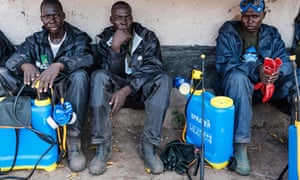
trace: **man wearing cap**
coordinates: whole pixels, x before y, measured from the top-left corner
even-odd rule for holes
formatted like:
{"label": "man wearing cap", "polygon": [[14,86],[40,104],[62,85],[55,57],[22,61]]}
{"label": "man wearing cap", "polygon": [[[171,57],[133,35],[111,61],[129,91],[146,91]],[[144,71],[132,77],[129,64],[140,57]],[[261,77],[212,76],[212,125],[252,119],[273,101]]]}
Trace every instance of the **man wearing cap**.
{"label": "man wearing cap", "polygon": [[[215,89],[217,94],[228,96],[234,100],[235,110],[234,137],[234,156],[237,162],[234,168],[235,172],[241,175],[249,175],[251,169],[247,154],[247,144],[249,144],[251,139],[252,103],[255,102],[269,101],[286,99],[289,105],[289,109],[293,109],[292,100],[296,93],[294,81],[292,65],[286,52],[285,45],[279,33],[275,27],[261,23],[266,15],[265,8],[265,2],[262,0],[243,0],[240,2],[241,20],[237,21],[227,21],[221,27],[217,38],[216,53],[216,63],[217,77],[215,85]],[[269,75],[264,69],[265,59],[269,59],[273,63],[276,58],[279,63],[278,68],[273,68]],[[258,83],[262,86],[257,88]],[[291,113],[293,116],[295,113]]]}

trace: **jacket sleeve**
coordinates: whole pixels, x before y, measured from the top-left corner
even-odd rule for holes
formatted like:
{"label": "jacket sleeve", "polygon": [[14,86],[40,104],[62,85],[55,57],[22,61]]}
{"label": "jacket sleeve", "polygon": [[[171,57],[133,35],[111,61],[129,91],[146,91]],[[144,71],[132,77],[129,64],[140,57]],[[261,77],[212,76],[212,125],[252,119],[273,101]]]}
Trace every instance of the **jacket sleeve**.
{"label": "jacket sleeve", "polygon": [[[296,49],[299,45],[300,46],[298,43],[299,41],[300,43],[300,18],[298,22],[297,17],[294,21],[294,33],[292,45],[292,50]],[[300,14],[299,15],[300,17]]]}
{"label": "jacket sleeve", "polygon": [[35,61],[31,58],[31,54],[34,54],[34,37],[32,36],[26,38],[25,42],[24,42],[18,46],[17,51],[7,60],[6,65],[7,69],[11,72],[16,75],[22,75],[23,73],[21,69],[21,65],[25,63],[30,63],[34,65],[35,65],[34,63]]}
{"label": "jacket sleeve", "polygon": [[116,74],[120,76],[125,76],[124,72],[124,68],[123,61],[125,57],[125,53],[123,49],[122,51],[122,48],[120,53],[118,53],[111,49],[111,48],[104,39],[101,39],[98,44],[97,49],[98,54],[97,57],[98,57],[96,62],[97,68],[106,69],[113,73],[114,74]]}
{"label": "jacket sleeve", "polygon": [[274,59],[278,57],[281,59],[283,64],[282,65],[280,71],[280,76],[285,76],[290,74],[293,72],[291,60],[290,62],[289,58],[284,41],[283,41],[279,32],[275,29],[272,37],[273,41],[272,48],[273,46],[272,53],[274,53],[270,56]]}
{"label": "jacket sleeve", "polygon": [[140,68],[135,70],[133,74],[130,77],[130,84],[129,84],[133,90],[133,91],[137,92],[147,81],[160,73],[161,73],[165,70],[163,66],[161,52],[160,45],[159,41],[154,33],[150,31],[148,31],[148,32],[144,37],[142,44],[143,48],[143,64]]}
{"label": "jacket sleeve", "polygon": [[15,49],[11,42],[8,39],[2,32],[1,30],[0,33],[0,66],[5,66],[5,63],[8,58],[14,53]]}
{"label": "jacket sleeve", "polygon": [[257,79],[255,76],[257,69],[257,67],[261,64],[262,64],[260,60],[258,60],[254,62],[243,63],[241,59],[242,53],[242,46],[240,38],[238,34],[237,33],[233,33],[233,31],[229,32],[227,28],[231,28],[227,25],[223,25],[219,30],[219,34],[217,38],[216,53],[216,68],[218,75],[222,76],[223,77],[227,75],[227,73],[232,72],[230,71],[237,70],[242,71],[247,76],[251,78],[252,79]]}
{"label": "jacket sleeve", "polygon": [[90,67],[93,63],[93,58],[90,41],[91,43],[91,41],[90,37],[85,33],[80,33],[82,34],[75,35],[77,36],[72,38],[74,38],[74,44],[67,45],[69,46],[73,46],[65,48],[68,50],[72,50],[73,51],[72,55],[68,56],[62,56],[56,61],[63,63],[65,67],[65,68],[64,72],[68,74],[78,69]]}

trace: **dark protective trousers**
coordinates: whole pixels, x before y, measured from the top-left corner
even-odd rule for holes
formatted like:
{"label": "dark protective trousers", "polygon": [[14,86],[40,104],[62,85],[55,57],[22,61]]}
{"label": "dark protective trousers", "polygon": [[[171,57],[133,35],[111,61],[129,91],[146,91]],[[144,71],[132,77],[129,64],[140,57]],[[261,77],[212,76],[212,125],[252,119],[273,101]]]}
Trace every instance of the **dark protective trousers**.
{"label": "dark protective trousers", "polygon": [[[234,139],[234,143],[249,143],[251,138],[251,131],[252,119],[253,115],[252,108],[253,101],[257,102],[261,102],[262,98],[261,90],[254,91],[254,85],[246,75],[242,72],[238,70],[234,70],[224,77],[221,85],[225,96],[231,97],[234,101],[235,109],[235,121],[234,128],[235,126]],[[270,101],[277,100],[287,99],[290,104],[292,104],[293,100],[296,96],[296,92],[295,79],[292,73],[289,76],[281,77],[275,82],[275,91]],[[297,71],[298,82],[300,79],[300,70]]]}
{"label": "dark protective trousers", "polygon": [[[81,134],[83,125],[87,115],[87,110],[89,94],[89,77],[86,71],[82,70],[78,70],[67,76],[63,76],[56,79],[60,79],[54,83],[54,89],[56,84],[61,83],[63,84],[63,91],[64,99],[72,104],[73,110],[77,114],[77,119],[74,124],[68,126],[68,135],[73,136],[78,136]],[[11,74],[8,70],[4,68],[0,68],[0,96],[12,96],[17,94],[20,89],[23,85],[23,77],[16,77]],[[27,86],[22,94],[31,95],[36,92],[31,88]],[[59,90],[54,90],[57,91]]]}
{"label": "dark protective trousers", "polygon": [[[143,131],[139,140],[156,145],[160,144],[161,132],[166,112],[169,105],[169,99],[172,86],[172,80],[169,75],[162,73],[157,75],[144,85],[140,91],[127,97],[124,107],[135,108],[144,108],[146,115]],[[92,138],[91,142],[94,144],[102,144],[111,142],[112,136],[112,127],[109,115],[111,109],[109,102],[114,92],[120,89],[124,84],[123,80],[119,77],[111,77],[107,70],[97,70],[92,74],[91,81],[90,101],[92,120]]]}

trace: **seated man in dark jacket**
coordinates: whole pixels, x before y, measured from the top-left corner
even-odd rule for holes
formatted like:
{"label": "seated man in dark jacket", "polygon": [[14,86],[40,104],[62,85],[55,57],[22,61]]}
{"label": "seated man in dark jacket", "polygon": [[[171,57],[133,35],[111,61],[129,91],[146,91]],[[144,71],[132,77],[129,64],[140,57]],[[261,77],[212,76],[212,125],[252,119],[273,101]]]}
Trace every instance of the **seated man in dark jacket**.
{"label": "seated man in dark jacket", "polygon": [[91,38],[86,33],[81,31],[77,28],[64,21],[65,17],[61,3],[57,0],[43,0],[40,6],[41,16],[41,20],[43,24],[43,29],[26,38],[26,41],[19,46],[14,54],[10,57],[6,63],[7,70],[1,70],[0,79],[0,96],[4,96],[15,95],[23,84],[27,85],[27,89],[32,90],[38,80],[39,82],[38,92],[48,93],[50,89],[62,81],[65,98],[64,99],[72,104],[74,112],[78,115],[75,123],[68,126],[67,139],[67,151],[69,167],[73,171],[81,171],[85,169],[86,165],[86,158],[81,149],[80,138],[82,127],[86,117],[86,110],[88,105],[89,89],[89,77],[84,68],[88,67],[93,63],[93,59],[90,47]]}
{"label": "seated man in dark jacket", "polygon": [[100,62],[103,68],[95,71],[92,75],[91,80],[90,102],[92,119],[92,143],[97,145],[96,154],[89,166],[89,170],[90,174],[97,175],[104,173],[106,169],[106,162],[111,151],[112,131],[110,117],[114,116],[122,107],[139,108],[145,108],[146,116],[144,127],[140,140],[140,144],[139,148],[141,155],[144,160],[146,168],[150,169],[152,173],[159,174],[164,170],[162,162],[155,152],[155,146],[160,144],[162,126],[169,103],[169,97],[172,86],[172,80],[163,66],[159,41],[154,33],[137,23],[134,23],[132,19],[132,10],[129,4],[122,1],[118,1],[112,6],[110,20],[113,26],[107,28],[99,35],[100,39],[98,50],[100,54]]}
{"label": "seated man in dark jacket", "polygon": [[[237,161],[237,165],[235,170],[238,174],[247,175],[250,173],[250,165],[247,154],[247,144],[250,143],[251,135],[252,109],[252,102],[256,101],[261,102],[263,101],[287,99],[291,108],[294,104],[293,100],[296,95],[296,88],[293,73],[292,64],[286,52],[285,45],[278,31],[275,27],[261,23],[265,16],[265,4],[263,0],[242,0],[240,4],[241,16],[241,21],[226,21],[219,30],[219,34],[217,38],[216,53],[216,65],[217,75],[215,91],[222,95],[230,97],[234,100],[235,110],[234,139],[234,156]],[[267,67],[270,65],[264,65],[265,62],[269,62],[274,65],[271,71],[264,71],[264,66]],[[275,68],[274,62],[283,62],[278,64],[279,68]],[[262,85],[256,90],[257,85]],[[281,60],[273,60],[279,57]],[[272,59],[266,60],[267,57]],[[295,113],[290,114],[295,116]]]}
{"label": "seated man in dark jacket", "polygon": [[6,60],[14,53],[15,49],[11,42],[9,40],[4,34],[1,30],[0,33],[0,67],[4,67],[5,65]]}
{"label": "seated man in dark jacket", "polygon": [[300,9],[299,7],[299,12],[297,16],[294,21],[294,34],[292,46],[292,54],[296,55],[296,61],[299,69],[300,65]]}

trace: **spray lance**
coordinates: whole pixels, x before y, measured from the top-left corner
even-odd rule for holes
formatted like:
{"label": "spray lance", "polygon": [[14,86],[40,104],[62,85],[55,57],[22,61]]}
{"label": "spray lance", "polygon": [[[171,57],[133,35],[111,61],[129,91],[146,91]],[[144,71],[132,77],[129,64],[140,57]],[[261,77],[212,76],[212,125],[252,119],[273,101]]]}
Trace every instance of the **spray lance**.
{"label": "spray lance", "polygon": [[[205,107],[204,102],[205,91],[204,80],[205,60],[206,57],[205,54],[201,54],[200,57],[202,61],[202,70],[193,69],[192,74],[192,82],[191,80],[192,85],[191,89],[192,95],[198,95],[202,94],[201,105],[202,105],[201,110],[202,110],[201,115],[202,113],[201,122],[201,156],[200,156],[198,151],[197,155],[197,161],[196,168],[194,172],[194,177],[195,175],[196,177],[199,166],[200,166],[200,180],[204,180],[204,166],[205,168],[204,161],[205,158],[204,135],[204,111],[205,113],[204,108]],[[200,84],[202,84],[201,89],[199,89]]]}
{"label": "spray lance", "polygon": [[[205,88],[204,85],[204,76],[205,58],[206,58],[205,54],[201,54],[200,57],[202,61],[202,70],[200,70],[196,68],[192,70],[191,75],[191,79],[189,83],[188,80],[187,80],[179,76],[175,78],[174,83],[174,85],[179,91],[182,95],[188,95],[188,97],[185,108],[185,115],[187,118],[187,109],[193,96],[200,96],[200,94],[202,98],[201,101],[202,112],[201,121],[201,143],[200,148],[202,149],[198,149],[196,150],[197,162],[196,167],[193,175],[196,176],[200,165],[200,179],[203,180],[204,178],[204,161],[205,157],[204,142],[204,105]],[[182,132],[182,139],[185,143],[187,141],[185,137],[186,135],[187,123],[185,123],[185,126]]]}
{"label": "spray lance", "polygon": [[202,125],[202,129],[201,134],[202,132],[201,139],[201,157],[200,174],[200,180],[204,180],[204,159],[205,155],[204,140],[204,106],[205,108],[204,103],[204,99],[205,87],[204,80],[205,66],[204,68],[205,64],[205,60],[206,56],[204,54],[200,54],[202,55],[200,56],[202,60],[202,94],[203,92],[202,97],[202,123],[201,121]]}

